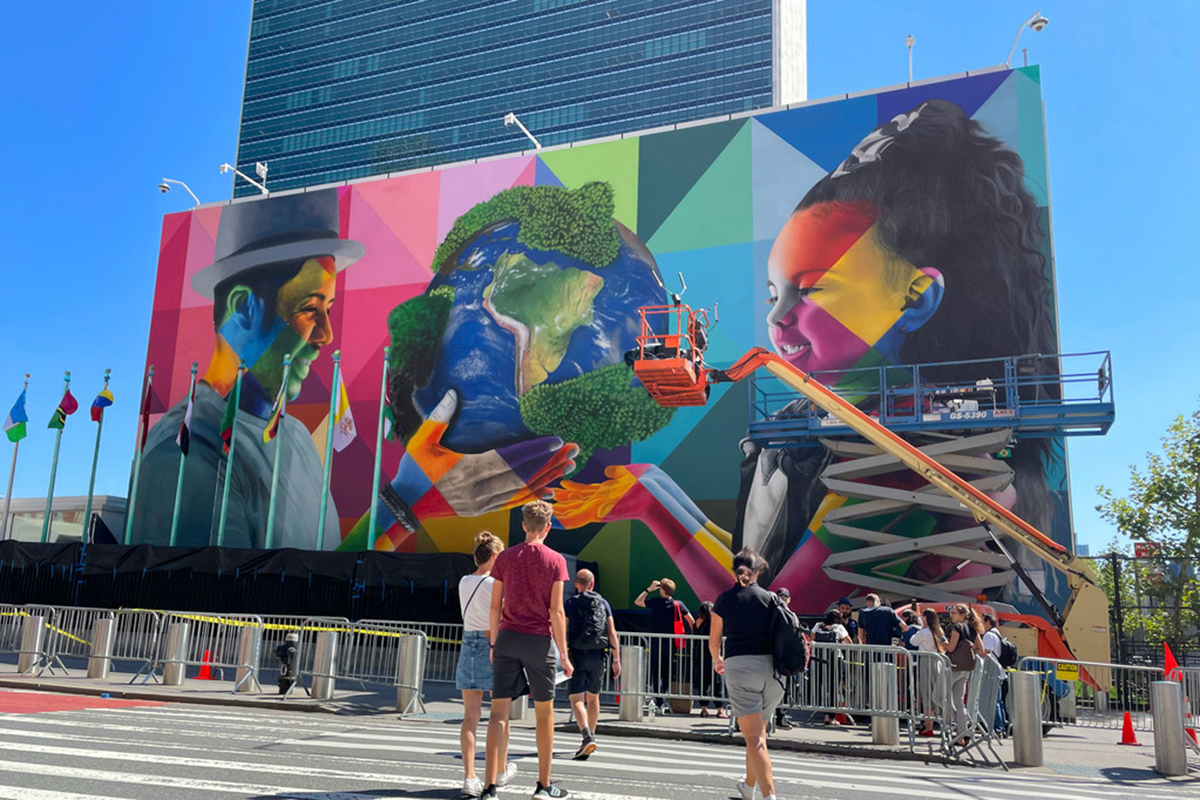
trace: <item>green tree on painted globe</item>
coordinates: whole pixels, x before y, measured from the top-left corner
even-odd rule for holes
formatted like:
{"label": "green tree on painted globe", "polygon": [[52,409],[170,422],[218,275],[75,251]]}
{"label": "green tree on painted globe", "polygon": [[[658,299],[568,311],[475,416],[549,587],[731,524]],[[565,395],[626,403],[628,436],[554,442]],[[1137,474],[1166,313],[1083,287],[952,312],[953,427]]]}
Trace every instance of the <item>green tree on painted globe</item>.
{"label": "green tree on painted globe", "polygon": [[582,468],[595,450],[620,447],[648,437],[671,421],[673,410],[660,407],[640,385],[624,358],[640,331],[639,306],[666,304],[666,292],[654,258],[635,234],[613,219],[613,190],[607,183],[593,182],[574,190],[548,186],[507,188],[459,217],[433,258],[435,275],[424,294],[398,306],[390,315],[392,411],[402,436],[409,436],[451,388],[458,393],[458,411],[442,443],[461,453],[482,452],[539,436],[556,436],[581,447],[576,463]]}

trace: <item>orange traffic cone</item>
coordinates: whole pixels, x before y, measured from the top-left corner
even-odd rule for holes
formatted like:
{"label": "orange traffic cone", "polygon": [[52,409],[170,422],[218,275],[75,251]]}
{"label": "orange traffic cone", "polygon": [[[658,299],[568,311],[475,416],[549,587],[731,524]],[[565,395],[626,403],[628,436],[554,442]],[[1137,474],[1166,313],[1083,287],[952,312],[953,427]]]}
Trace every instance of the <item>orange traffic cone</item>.
{"label": "orange traffic cone", "polygon": [[212,680],[210,661],[210,651],[206,649],[203,654],[202,663],[197,679],[202,680]]}
{"label": "orange traffic cone", "polygon": [[1119,744],[1123,745],[1140,746],[1140,744],[1137,740],[1135,734],[1130,713],[1127,711],[1124,716],[1124,720],[1122,738]]}
{"label": "orange traffic cone", "polygon": [[1197,739],[1197,733],[1195,728],[1189,728],[1185,728],[1185,732],[1188,736],[1195,744],[1200,745],[1200,740]]}

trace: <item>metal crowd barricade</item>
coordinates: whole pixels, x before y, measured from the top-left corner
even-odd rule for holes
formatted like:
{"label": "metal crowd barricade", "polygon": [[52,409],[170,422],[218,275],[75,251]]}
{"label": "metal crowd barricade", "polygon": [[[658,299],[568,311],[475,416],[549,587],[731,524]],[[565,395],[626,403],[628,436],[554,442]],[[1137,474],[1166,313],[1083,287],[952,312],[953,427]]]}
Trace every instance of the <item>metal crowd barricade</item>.
{"label": "metal crowd barricade", "polygon": [[[812,643],[810,665],[795,701],[789,708],[834,715],[839,714],[891,717],[910,719],[916,691],[912,652],[902,647],[829,643]],[[898,701],[893,708],[873,701],[871,690],[874,668],[878,663],[894,667]]]}
{"label": "metal crowd barricade", "polygon": [[114,665],[119,662],[132,662],[139,665],[138,670],[130,680],[131,684],[144,675],[143,683],[152,679],[157,680],[161,670],[161,658],[160,647],[162,638],[164,615],[159,611],[123,608],[116,611],[116,628],[110,663]]}
{"label": "metal crowd barricade", "polygon": [[236,670],[233,691],[237,692],[244,685],[258,685],[257,675],[259,663],[259,652],[243,652],[243,632],[248,629],[260,633],[264,623],[259,615],[215,615],[179,612],[168,612],[163,620],[163,631],[178,623],[185,623],[189,626],[187,646],[181,659],[167,653],[161,660],[164,668],[175,663],[181,667],[193,666],[208,669],[224,679],[223,672],[226,668]]}
{"label": "metal crowd barricade", "polygon": [[999,699],[1003,669],[993,656],[989,655],[983,658],[976,658],[976,666],[969,681],[965,701],[969,727],[967,731],[955,731],[957,737],[967,736],[969,740],[962,746],[954,745],[948,753],[955,757],[965,756],[975,761],[976,754],[985,764],[990,762],[983,749],[987,748],[993,759],[1007,771],[1008,767],[995,750],[993,742],[997,738],[994,728],[995,717]]}
{"label": "metal crowd barricade", "polygon": [[[707,704],[712,703],[719,707],[725,703],[721,678],[715,672],[708,649],[708,636],[618,632],[618,640],[622,649],[631,646],[642,649],[646,676],[645,684],[635,693],[625,689],[621,693],[625,695],[635,694],[647,712],[652,704],[661,703],[665,714],[679,708],[684,714],[696,703]],[[612,678],[611,669],[606,669],[601,695],[615,696],[619,685]]]}
{"label": "metal crowd barricade", "polygon": [[315,657],[317,646],[317,637],[322,633],[334,632],[340,635],[350,626],[349,620],[343,617],[305,617],[300,624],[294,664],[294,673],[298,679],[283,693],[286,700],[299,684],[311,695],[310,683],[315,678],[333,679],[333,675],[326,675],[315,667]]}
{"label": "metal crowd barricade", "polygon": [[[0,654],[15,654],[18,658],[17,667],[20,674],[41,673],[49,665],[51,658],[44,627],[53,623],[55,610],[52,606],[36,605],[0,605]],[[28,620],[41,616],[43,621],[41,630],[27,629]],[[31,635],[36,641],[27,640]]]}
{"label": "metal crowd barricade", "polygon": [[460,652],[464,626],[460,623],[404,622],[406,629],[419,631],[425,635],[427,645],[423,680],[427,682],[454,683],[457,664]]}
{"label": "metal crowd barricade", "polygon": [[1020,660],[1017,670],[1036,672],[1041,674],[1043,723],[1054,725],[1122,729],[1125,712],[1129,713],[1135,730],[1150,731],[1153,727],[1150,700],[1150,684],[1163,679],[1163,669],[1155,667],[1122,665],[1029,656]]}
{"label": "metal crowd barricade", "polygon": [[950,659],[943,653],[911,650],[907,654],[911,664],[910,668],[914,677],[913,691],[908,708],[910,724],[909,728],[910,748],[915,747],[916,727],[935,723],[941,752],[947,752],[951,744],[951,733],[953,713],[950,697],[950,688],[952,679]]}
{"label": "metal crowd barricade", "polygon": [[428,649],[428,640],[425,633],[405,623],[380,620],[360,620],[350,626],[341,643],[341,654],[337,666],[338,676],[363,684],[371,683],[393,686],[408,693],[412,700],[399,710],[402,715],[417,707],[424,711],[423,696],[424,662]]}
{"label": "metal crowd barricade", "polygon": [[116,611],[109,609],[69,607],[56,607],[53,620],[46,623],[45,641],[48,654],[48,660],[40,672],[49,669],[53,673],[56,665],[65,672],[67,668],[63,658],[85,661],[91,656],[93,631],[98,620],[115,618]]}

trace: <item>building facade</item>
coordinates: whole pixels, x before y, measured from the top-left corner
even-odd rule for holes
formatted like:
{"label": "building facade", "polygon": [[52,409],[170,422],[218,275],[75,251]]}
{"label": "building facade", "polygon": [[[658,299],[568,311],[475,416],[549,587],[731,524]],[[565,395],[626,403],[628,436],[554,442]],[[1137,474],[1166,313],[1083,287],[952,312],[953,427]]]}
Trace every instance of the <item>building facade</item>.
{"label": "building facade", "polygon": [[[270,190],[294,189],[519,151],[533,147],[517,126],[503,122],[513,112],[544,147],[806,100],[805,0],[315,0],[254,0],[238,148],[238,167],[252,176],[256,162],[268,163]],[[238,181],[238,195],[255,190]]]}

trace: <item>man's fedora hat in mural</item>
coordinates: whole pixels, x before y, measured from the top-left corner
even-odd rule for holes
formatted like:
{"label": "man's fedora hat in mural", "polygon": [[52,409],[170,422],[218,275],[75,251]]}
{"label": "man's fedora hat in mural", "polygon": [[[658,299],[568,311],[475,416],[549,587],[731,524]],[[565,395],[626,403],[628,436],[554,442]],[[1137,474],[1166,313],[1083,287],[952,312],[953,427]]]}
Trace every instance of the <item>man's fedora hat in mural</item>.
{"label": "man's fedora hat in mural", "polygon": [[210,300],[218,283],[249,270],[277,263],[323,256],[333,257],[339,272],[362,257],[365,249],[360,242],[339,238],[339,216],[337,188],[230,204],[221,210],[215,247],[214,263],[197,272],[192,279],[193,289]]}

